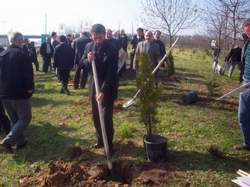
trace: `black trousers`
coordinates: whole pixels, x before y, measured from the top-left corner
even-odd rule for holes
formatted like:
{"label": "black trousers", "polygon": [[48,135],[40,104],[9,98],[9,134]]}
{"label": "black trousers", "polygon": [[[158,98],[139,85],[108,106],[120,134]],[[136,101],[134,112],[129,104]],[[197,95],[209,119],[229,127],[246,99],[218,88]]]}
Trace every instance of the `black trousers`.
{"label": "black trousers", "polygon": [[11,130],[10,123],[8,116],[5,114],[5,110],[1,101],[0,99],[0,128],[1,126],[3,130],[6,135],[9,134],[10,130]]}
{"label": "black trousers", "polygon": [[49,54],[47,54],[43,56],[43,65],[42,70],[43,72],[47,72],[48,71],[48,67],[51,66],[51,55]]}
{"label": "black trousers", "polygon": [[80,88],[84,89],[85,88],[88,76],[88,70],[87,68],[81,68],[77,63],[75,67],[74,83],[74,88],[78,88],[80,78],[81,70],[82,69],[83,69],[82,75],[81,78]]}
{"label": "black trousers", "polygon": [[39,71],[39,64],[37,60],[32,61],[34,64],[36,68],[36,71]]}
{"label": "black trousers", "polygon": [[[108,142],[109,146],[109,149],[113,149],[113,137],[114,133],[113,122],[113,113],[114,101],[110,99],[109,100],[105,99],[107,100],[103,100],[102,105],[102,109],[104,116],[104,121],[107,137]],[[98,107],[97,103],[95,99],[95,96],[93,96],[91,100],[92,102],[92,109],[94,124],[96,130],[97,140],[99,142],[103,142],[102,132],[101,127],[99,114]]]}
{"label": "black trousers", "polygon": [[130,65],[130,69],[134,68],[133,67],[134,54],[135,53],[132,54],[131,52],[131,58]]}
{"label": "black trousers", "polygon": [[58,69],[58,73],[59,79],[61,83],[62,87],[62,90],[67,90],[68,81],[70,73],[70,69]]}

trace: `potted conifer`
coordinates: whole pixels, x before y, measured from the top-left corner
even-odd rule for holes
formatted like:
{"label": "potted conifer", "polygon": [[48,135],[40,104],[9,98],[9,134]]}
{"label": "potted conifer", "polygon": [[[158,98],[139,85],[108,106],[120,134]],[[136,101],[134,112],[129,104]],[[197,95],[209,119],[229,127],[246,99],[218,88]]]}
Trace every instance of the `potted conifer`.
{"label": "potted conifer", "polygon": [[137,80],[137,88],[140,89],[139,100],[139,104],[140,116],[141,122],[146,126],[147,133],[144,137],[144,141],[147,153],[148,159],[153,162],[162,161],[166,161],[166,150],[167,138],[155,134],[156,129],[155,125],[157,121],[156,119],[158,102],[157,102],[162,91],[162,86],[156,87],[155,86],[156,79],[152,73],[152,63],[150,57],[148,53],[143,52],[138,56],[139,66],[139,74]]}

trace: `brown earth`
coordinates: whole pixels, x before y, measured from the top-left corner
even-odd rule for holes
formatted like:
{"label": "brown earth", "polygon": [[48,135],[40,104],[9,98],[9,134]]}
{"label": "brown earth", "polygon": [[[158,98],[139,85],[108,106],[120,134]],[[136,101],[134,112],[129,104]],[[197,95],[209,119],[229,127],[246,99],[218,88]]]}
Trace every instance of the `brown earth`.
{"label": "brown earth", "polygon": [[[182,178],[185,182],[180,184],[183,186],[189,186],[190,184],[184,180],[188,177],[185,176],[176,168],[167,162],[152,163],[148,162],[139,162],[133,165],[129,157],[129,152],[139,146],[143,149],[142,145],[131,142],[128,142],[122,146],[122,152],[118,154],[122,157],[113,161],[113,166],[114,174],[120,174],[125,183],[125,184],[114,181],[105,181],[106,177],[110,176],[110,172],[107,163],[98,163],[94,164],[92,163],[95,158],[96,152],[93,152],[88,149],[74,146],[70,152],[71,160],[66,162],[62,160],[56,162],[50,161],[46,167],[42,168],[38,167],[37,172],[29,177],[20,177],[19,184],[20,187],[40,186],[47,187],[53,186],[64,187],[71,187],[94,186],[117,187],[122,186],[126,187],[133,186],[163,186],[167,184],[170,179]],[[119,140],[115,140],[116,144],[120,141]]]}

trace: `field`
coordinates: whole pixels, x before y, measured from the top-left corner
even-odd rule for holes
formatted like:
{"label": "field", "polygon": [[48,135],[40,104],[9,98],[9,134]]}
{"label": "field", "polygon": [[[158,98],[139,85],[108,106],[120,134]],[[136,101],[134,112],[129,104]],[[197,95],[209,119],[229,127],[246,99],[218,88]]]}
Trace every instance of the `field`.
{"label": "field", "polygon": [[[133,105],[127,108],[122,108],[123,104],[134,96],[137,90],[135,82],[135,72],[128,69],[120,80],[119,97],[115,104],[114,115],[114,125],[115,133],[114,142],[115,154],[112,158],[114,165],[114,172],[121,174],[127,186],[236,186],[230,181],[237,177],[236,171],[240,169],[249,172],[247,151],[237,151],[232,148],[236,145],[242,144],[242,137],[238,122],[237,112],[238,108],[238,95],[226,100],[216,101],[218,97],[239,86],[238,78],[239,74],[236,67],[231,78],[227,77],[228,71],[222,76],[214,74],[211,70],[212,57],[207,55],[204,50],[195,49],[175,48],[173,52],[176,75],[166,78],[163,69],[160,70],[160,82],[165,90],[159,100],[159,104],[156,127],[157,133],[168,138],[167,162],[152,163],[147,160],[146,152],[143,147],[142,137],[146,132],[144,125],[140,123],[137,99]],[[89,150],[90,145],[95,141],[95,132],[92,119],[91,106],[88,96],[88,89],[73,90],[71,79],[69,87],[70,95],[60,94],[60,85],[52,71],[45,75],[41,71],[35,72],[35,92],[31,100],[33,118],[25,133],[28,143],[26,147],[20,150],[13,156],[0,152],[0,186],[75,186],[119,186],[113,182],[105,182],[105,176],[109,175],[106,160],[103,156],[103,149]],[[199,99],[195,104],[187,105],[182,102],[182,96],[191,91],[197,92]],[[221,158],[215,157],[208,152],[210,146],[218,147],[219,151],[229,154]],[[212,82],[221,86],[212,92],[205,85]],[[40,70],[43,62],[39,56]],[[221,58],[218,64],[222,64]],[[73,71],[70,76],[73,78]]]}

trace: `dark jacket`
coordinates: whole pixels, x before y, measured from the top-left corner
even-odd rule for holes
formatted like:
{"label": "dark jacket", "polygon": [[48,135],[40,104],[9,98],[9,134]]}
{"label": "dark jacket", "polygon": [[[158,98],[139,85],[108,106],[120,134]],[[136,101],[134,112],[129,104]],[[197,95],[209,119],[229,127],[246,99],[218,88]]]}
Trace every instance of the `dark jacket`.
{"label": "dark jacket", "polygon": [[[159,45],[161,57],[162,59],[166,53],[166,51],[164,43],[160,40],[153,39],[154,42]],[[163,61],[167,61],[167,57],[166,59]]]}
{"label": "dark jacket", "polygon": [[137,46],[138,43],[142,41],[145,41],[145,39],[143,35],[142,38],[138,39],[137,36],[138,35],[134,35],[131,41],[132,46],[132,50],[133,48],[135,50]]}
{"label": "dark jacket", "polygon": [[59,70],[64,69],[71,69],[73,67],[74,61],[74,52],[72,48],[66,43],[62,43],[58,45],[57,45],[54,52],[54,59],[53,68],[58,68]]}
{"label": "dark jacket", "polygon": [[126,34],[120,36],[124,38],[124,42],[122,48],[123,48],[125,52],[127,52],[128,38]]}
{"label": "dark jacket", "polygon": [[31,61],[29,55],[20,48],[15,45],[10,45],[5,51],[0,54],[0,99],[3,100],[7,99],[14,100],[28,99],[33,95],[29,93],[26,91],[34,89],[33,70]]}
{"label": "dark jacket", "polygon": [[37,62],[37,58],[36,49],[33,45],[31,48],[33,53],[31,55],[31,61],[33,62]]}
{"label": "dark jacket", "polygon": [[[43,57],[44,56],[48,53],[46,53],[47,47],[47,42],[43,42],[40,48],[40,53]],[[49,43],[51,51],[50,55],[52,59],[53,56],[54,50],[54,49],[51,44],[52,43]]]}
{"label": "dark jacket", "polygon": [[106,39],[107,41],[115,46],[118,51],[121,49],[121,46],[119,41],[117,40],[119,39],[111,38],[110,40]]}
{"label": "dark jacket", "polygon": [[77,64],[79,64],[79,62],[82,57],[84,53],[85,47],[87,43],[91,42],[91,39],[85,36],[81,36],[83,37],[78,38],[73,41],[74,59],[74,62]]}
{"label": "dark jacket", "polygon": [[230,57],[233,62],[237,61],[240,62],[241,60],[241,53],[242,49],[239,47],[235,48],[231,49],[231,50],[227,57],[227,61],[229,61]]}
{"label": "dark jacket", "polygon": [[87,56],[89,52],[96,51],[96,58],[95,60],[96,68],[100,90],[100,92],[104,93],[104,97],[103,102],[106,102],[110,100],[116,101],[118,94],[117,67],[118,69],[118,50],[111,44],[105,40],[99,52],[97,53],[94,42],[89,43],[86,45],[84,54],[82,58],[79,63],[82,66],[88,67],[89,69],[88,83],[89,91],[89,97],[92,99],[95,93],[94,78],[92,68],[92,64],[88,62]]}
{"label": "dark jacket", "polygon": [[245,52],[249,44],[249,37],[244,44],[242,48],[241,59],[241,71],[239,80],[240,84],[243,80],[244,71],[245,65],[245,61],[246,55],[245,57]]}
{"label": "dark jacket", "polygon": [[4,51],[4,48],[2,47],[0,47],[0,53]]}

